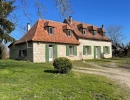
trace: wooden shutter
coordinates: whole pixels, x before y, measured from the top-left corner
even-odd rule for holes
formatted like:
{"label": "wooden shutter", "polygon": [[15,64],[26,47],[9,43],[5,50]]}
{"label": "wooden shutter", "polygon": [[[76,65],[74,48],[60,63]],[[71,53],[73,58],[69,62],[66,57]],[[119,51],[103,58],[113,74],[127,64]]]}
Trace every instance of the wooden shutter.
{"label": "wooden shutter", "polygon": [[86,46],[83,46],[83,55],[87,54],[86,53]]}
{"label": "wooden shutter", "polygon": [[46,44],[45,48],[46,47],[45,53],[47,54],[45,54],[46,56],[45,55],[46,59],[46,62],[49,62],[49,44]]}
{"label": "wooden shutter", "polygon": [[94,46],[94,59],[96,59],[96,46]]}
{"label": "wooden shutter", "polygon": [[105,46],[103,46],[103,53],[106,53],[105,48]]}
{"label": "wooden shutter", "polygon": [[74,46],[74,55],[77,56],[77,46]]}
{"label": "wooden shutter", "polygon": [[108,54],[110,54],[110,47],[108,45]]}
{"label": "wooden shutter", "polygon": [[100,58],[102,58],[101,47],[102,46],[99,47],[100,53]]}
{"label": "wooden shutter", "polygon": [[57,58],[58,56],[57,45],[57,43],[54,47],[54,58]]}
{"label": "wooden shutter", "polygon": [[57,58],[58,56],[58,55],[57,52],[58,54],[57,47],[57,43],[54,47],[54,58]]}
{"label": "wooden shutter", "polygon": [[90,54],[92,54],[92,46],[90,46]]}
{"label": "wooden shutter", "polygon": [[69,47],[70,46],[66,45],[66,56],[69,56]]}

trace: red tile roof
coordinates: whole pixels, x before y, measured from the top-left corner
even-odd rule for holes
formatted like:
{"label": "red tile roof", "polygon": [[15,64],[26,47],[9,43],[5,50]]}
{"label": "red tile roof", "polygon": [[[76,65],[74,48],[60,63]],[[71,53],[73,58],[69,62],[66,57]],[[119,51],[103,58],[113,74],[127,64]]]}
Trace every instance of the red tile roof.
{"label": "red tile roof", "polygon": [[[73,22],[71,23],[66,19],[65,18],[64,23],[57,22],[48,20],[45,20],[39,19],[35,24],[21,39],[14,44],[16,44],[23,43],[27,41],[39,41],[43,42],[58,43],[75,44],[80,44],[77,38],[82,38],[94,40],[111,41],[107,36],[103,36],[102,32],[106,32],[105,31],[103,28],[99,28],[96,26],[75,21],[71,21]],[[50,26],[54,27],[54,34],[52,35],[49,34],[46,28],[47,27]],[[68,37],[65,32],[64,30],[65,30],[68,29],[72,30],[72,34],[73,33],[71,37]],[[85,35],[81,33],[82,32],[78,30],[81,28],[86,28],[87,30],[86,34]],[[94,36],[91,32],[92,30],[96,30],[97,34]]]}
{"label": "red tile roof", "polygon": [[[39,19],[33,27],[23,36],[20,40],[15,43],[16,44],[22,43],[28,41],[39,41],[44,42],[59,43],[74,44],[80,44],[78,40],[76,38],[74,34],[74,31],[71,37],[68,37],[64,31],[63,28],[65,25],[65,29],[71,29],[71,27],[65,23],[56,22],[48,20],[45,20]],[[54,27],[54,31],[53,35],[50,35],[46,29],[44,28],[48,26],[50,26]]]}
{"label": "red tile roof", "polygon": [[[64,22],[64,23],[68,23],[72,28],[74,32],[78,38],[83,38],[95,40],[108,41],[112,41],[105,35],[106,36],[102,36],[101,32],[100,34],[98,30],[101,29],[103,33],[104,32],[106,31],[102,28],[97,28],[99,27],[95,26],[88,24],[83,23],[75,21],[72,21],[72,25],[69,21],[70,20],[65,19]],[[80,32],[79,29],[80,28],[82,28],[80,27],[88,29],[87,30],[87,31],[85,35]],[[89,31],[93,31],[91,30],[96,30],[97,34],[95,36]]]}

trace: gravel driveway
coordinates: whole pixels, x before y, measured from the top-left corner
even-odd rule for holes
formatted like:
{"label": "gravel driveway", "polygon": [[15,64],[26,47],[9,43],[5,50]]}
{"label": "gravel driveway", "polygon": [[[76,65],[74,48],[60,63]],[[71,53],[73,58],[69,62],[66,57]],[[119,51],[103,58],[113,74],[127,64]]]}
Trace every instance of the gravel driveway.
{"label": "gravel driveway", "polygon": [[90,63],[86,63],[89,64],[92,66],[97,67],[95,68],[87,68],[74,66],[73,71],[81,72],[85,73],[94,74],[105,76],[112,79],[113,80],[118,82],[116,83],[118,83],[124,87],[126,87],[129,92],[130,90],[130,69],[121,68],[117,67],[114,65],[113,67],[111,66],[112,67],[107,67],[107,68],[93,63],[88,62]]}

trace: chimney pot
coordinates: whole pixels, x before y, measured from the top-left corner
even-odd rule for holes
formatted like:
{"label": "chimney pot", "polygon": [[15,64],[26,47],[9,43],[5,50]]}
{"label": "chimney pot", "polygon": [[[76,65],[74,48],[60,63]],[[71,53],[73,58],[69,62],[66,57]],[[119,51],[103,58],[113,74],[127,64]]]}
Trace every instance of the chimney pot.
{"label": "chimney pot", "polygon": [[69,21],[72,25],[72,16],[69,16]]}
{"label": "chimney pot", "polygon": [[27,23],[27,31],[31,30],[30,29],[30,23]]}
{"label": "chimney pot", "polygon": [[102,28],[104,28],[104,25],[102,23]]}

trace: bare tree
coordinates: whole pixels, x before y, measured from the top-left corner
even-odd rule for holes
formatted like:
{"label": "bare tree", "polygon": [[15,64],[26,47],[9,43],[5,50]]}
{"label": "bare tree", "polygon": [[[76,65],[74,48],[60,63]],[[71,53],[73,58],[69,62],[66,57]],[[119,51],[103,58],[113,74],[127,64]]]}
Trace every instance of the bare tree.
{"label": "bare tree", "polygon": [[123,32],[123,26],[119,25],[109,25],[109,27],[108,25],[106,29],[107,33],[111,39],[114,44],[119,43],[117,44],[121,44],[123,39],[124,39],[125,35]]}
{"label": "bare tree", "polygon": [[[25,16],[28,20],[28,22],[32,22],[32,15],[29,9],[32,9],[35,14],[36,14],[38,18],[44,18],[45,15],[47,11],[47,6],[44,5],[44,0],[32,0],[31,2],[33,2],[31,6],[30,5],[30,1],[29,0],[17,0],[17,4],[14,4],[15,8],[13,12],[10,14],[9,19],[12,23],[13,22],[16,27],[17,31],[21,34],[17,35],[18,34],[13,33],[16,38],[19,38],[19,35],[22,35],[20,36],[24,35],[22,34],[26,32],[26,29],[25,22],[21,20],[23,20],[23,16],[18,15],[18,12],[19,10],[23,12],[21,13],[24,13]],[[52,0],[51,2],[55,5],[57,9],[64,18],[65,16],[65,18],[72,14],[72,12],[70,4],[70,0]],[[14,0],[2,0],[5,1],[16,1]],[[49,0],[48,3],[50,3]]]}

